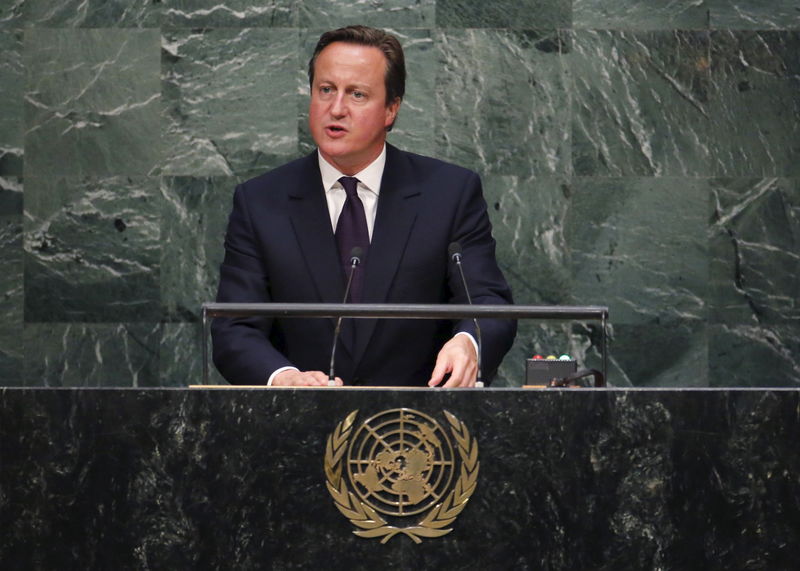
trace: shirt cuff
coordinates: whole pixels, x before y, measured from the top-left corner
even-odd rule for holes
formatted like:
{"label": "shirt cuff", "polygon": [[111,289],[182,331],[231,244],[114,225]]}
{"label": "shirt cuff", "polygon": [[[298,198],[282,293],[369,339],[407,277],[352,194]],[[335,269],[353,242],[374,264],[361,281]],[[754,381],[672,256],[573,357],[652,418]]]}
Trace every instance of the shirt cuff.
{"label": "shirt cuff", "polygon": [[295,367],[289,366],[285,366],[275,370],[269,377],[267,381],[267,386],[272,386],[274,378],[280,373],[287,370],[300,370]]}
{"label": "shirt cuff", "polygon": [[478,345],[475,339],[470,333],[462,331],[463,332],[459,332],[453,337],[460,335],[462,335],[467,336],[472,343],[475,349],[476,355],[476,356],[479,355],[479,350]]}

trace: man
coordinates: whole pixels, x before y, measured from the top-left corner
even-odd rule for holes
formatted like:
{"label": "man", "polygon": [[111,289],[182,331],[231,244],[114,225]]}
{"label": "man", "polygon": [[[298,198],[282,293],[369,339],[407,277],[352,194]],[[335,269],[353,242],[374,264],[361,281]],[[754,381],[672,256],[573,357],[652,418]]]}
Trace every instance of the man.
{"label": "man", "polygon": [[[309,64],[310,100],[309,125],[319,151],[237,186],[227,232],[217,300],[221,302],[284,302],[341,303],[354,246],[361,248],[363,261],[355,270],[351,301],[369,303],[467,303],[457,270],[448,255],[448,245],[456,240],[462,247],[466,276],[474,303],[490,304],[511,303],[511,293],[495,261],[495,246],[479,179],[476,173],[437,160],[403,152],[386,143],[386,136],[397,116],[405,90],[405,69],[402,48],[394,36],[372,28],[353,26],[322,34]],[[350,320],[337,348],[336,384],[389,385],[474,386],[477,372],[477,348],[471,319],[458,322],[431,320]],[[269,384],[277,386],[328,385],[327,368],[333,341],[334,319],[216,319],[212,326],[214,362],[225,378],[233,384]],[[517,325],[511,320],[481,320],[484,380],[488,381],[512,343]]]}

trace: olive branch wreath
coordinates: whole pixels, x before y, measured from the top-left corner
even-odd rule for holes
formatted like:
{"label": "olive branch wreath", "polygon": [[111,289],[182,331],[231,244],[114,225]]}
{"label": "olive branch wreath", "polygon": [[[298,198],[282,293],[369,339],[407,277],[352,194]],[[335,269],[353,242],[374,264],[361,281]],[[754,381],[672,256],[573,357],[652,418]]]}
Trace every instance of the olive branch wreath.
{"label": "olive branch wreath", "polygon": [[425,538],[441,537],[451,532],[453,528],[448,528],[465,507],[476,487],[479,468],[477,443],[470,435],[466,427],[458,418],[445,410],[444,413],[456,442],[461,459],[460,475],[454,487],[443,501],[433,507],[417,525],[406,527],[398,527],[389,525],[374,508],[358,500],[349,489],[345,480],[342,476],[342,461],[358,410],[355,410],[337,425],[333,433],[328,437],[324,461],[327,487],[339,511],[353,524],[361,529],[352,532],[363,538],[382,538],[380,543],[385,543],[395,535],[404,534],[418,544]]}

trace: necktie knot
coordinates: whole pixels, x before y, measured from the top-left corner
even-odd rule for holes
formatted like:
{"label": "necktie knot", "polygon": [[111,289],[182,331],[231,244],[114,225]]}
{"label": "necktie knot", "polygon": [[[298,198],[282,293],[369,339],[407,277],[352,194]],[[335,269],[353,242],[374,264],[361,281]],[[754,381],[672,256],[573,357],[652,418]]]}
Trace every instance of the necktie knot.
{"label": "necktie knot", "polygon": [[344,176],[339,179],[339,181],[342,185],[348,197],[348,198],[352,198],[357,197],[357,185],[359,181],[357,178]]}

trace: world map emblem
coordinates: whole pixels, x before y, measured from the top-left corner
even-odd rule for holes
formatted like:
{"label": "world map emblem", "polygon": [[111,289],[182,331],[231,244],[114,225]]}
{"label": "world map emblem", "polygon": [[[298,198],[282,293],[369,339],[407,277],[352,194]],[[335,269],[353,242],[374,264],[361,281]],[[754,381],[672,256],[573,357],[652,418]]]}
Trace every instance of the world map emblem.
{"label": "world map emblem", "polygon": [[413,409],[397,408],[375,414],[356,426],[358,410],[353,411],[338,424],[327,440],[324,465],[327,486],[338,510],[357,528],[352,533],[364,538],[380,538],[383,544],[396,535],[406,535],[419,544],[423,538],[441,537],[452,531],[452,524],[465,507],[476,487],[479,468],[477,444],[463,423],[451,413],[444,411],[445,427],[433,417]]}

